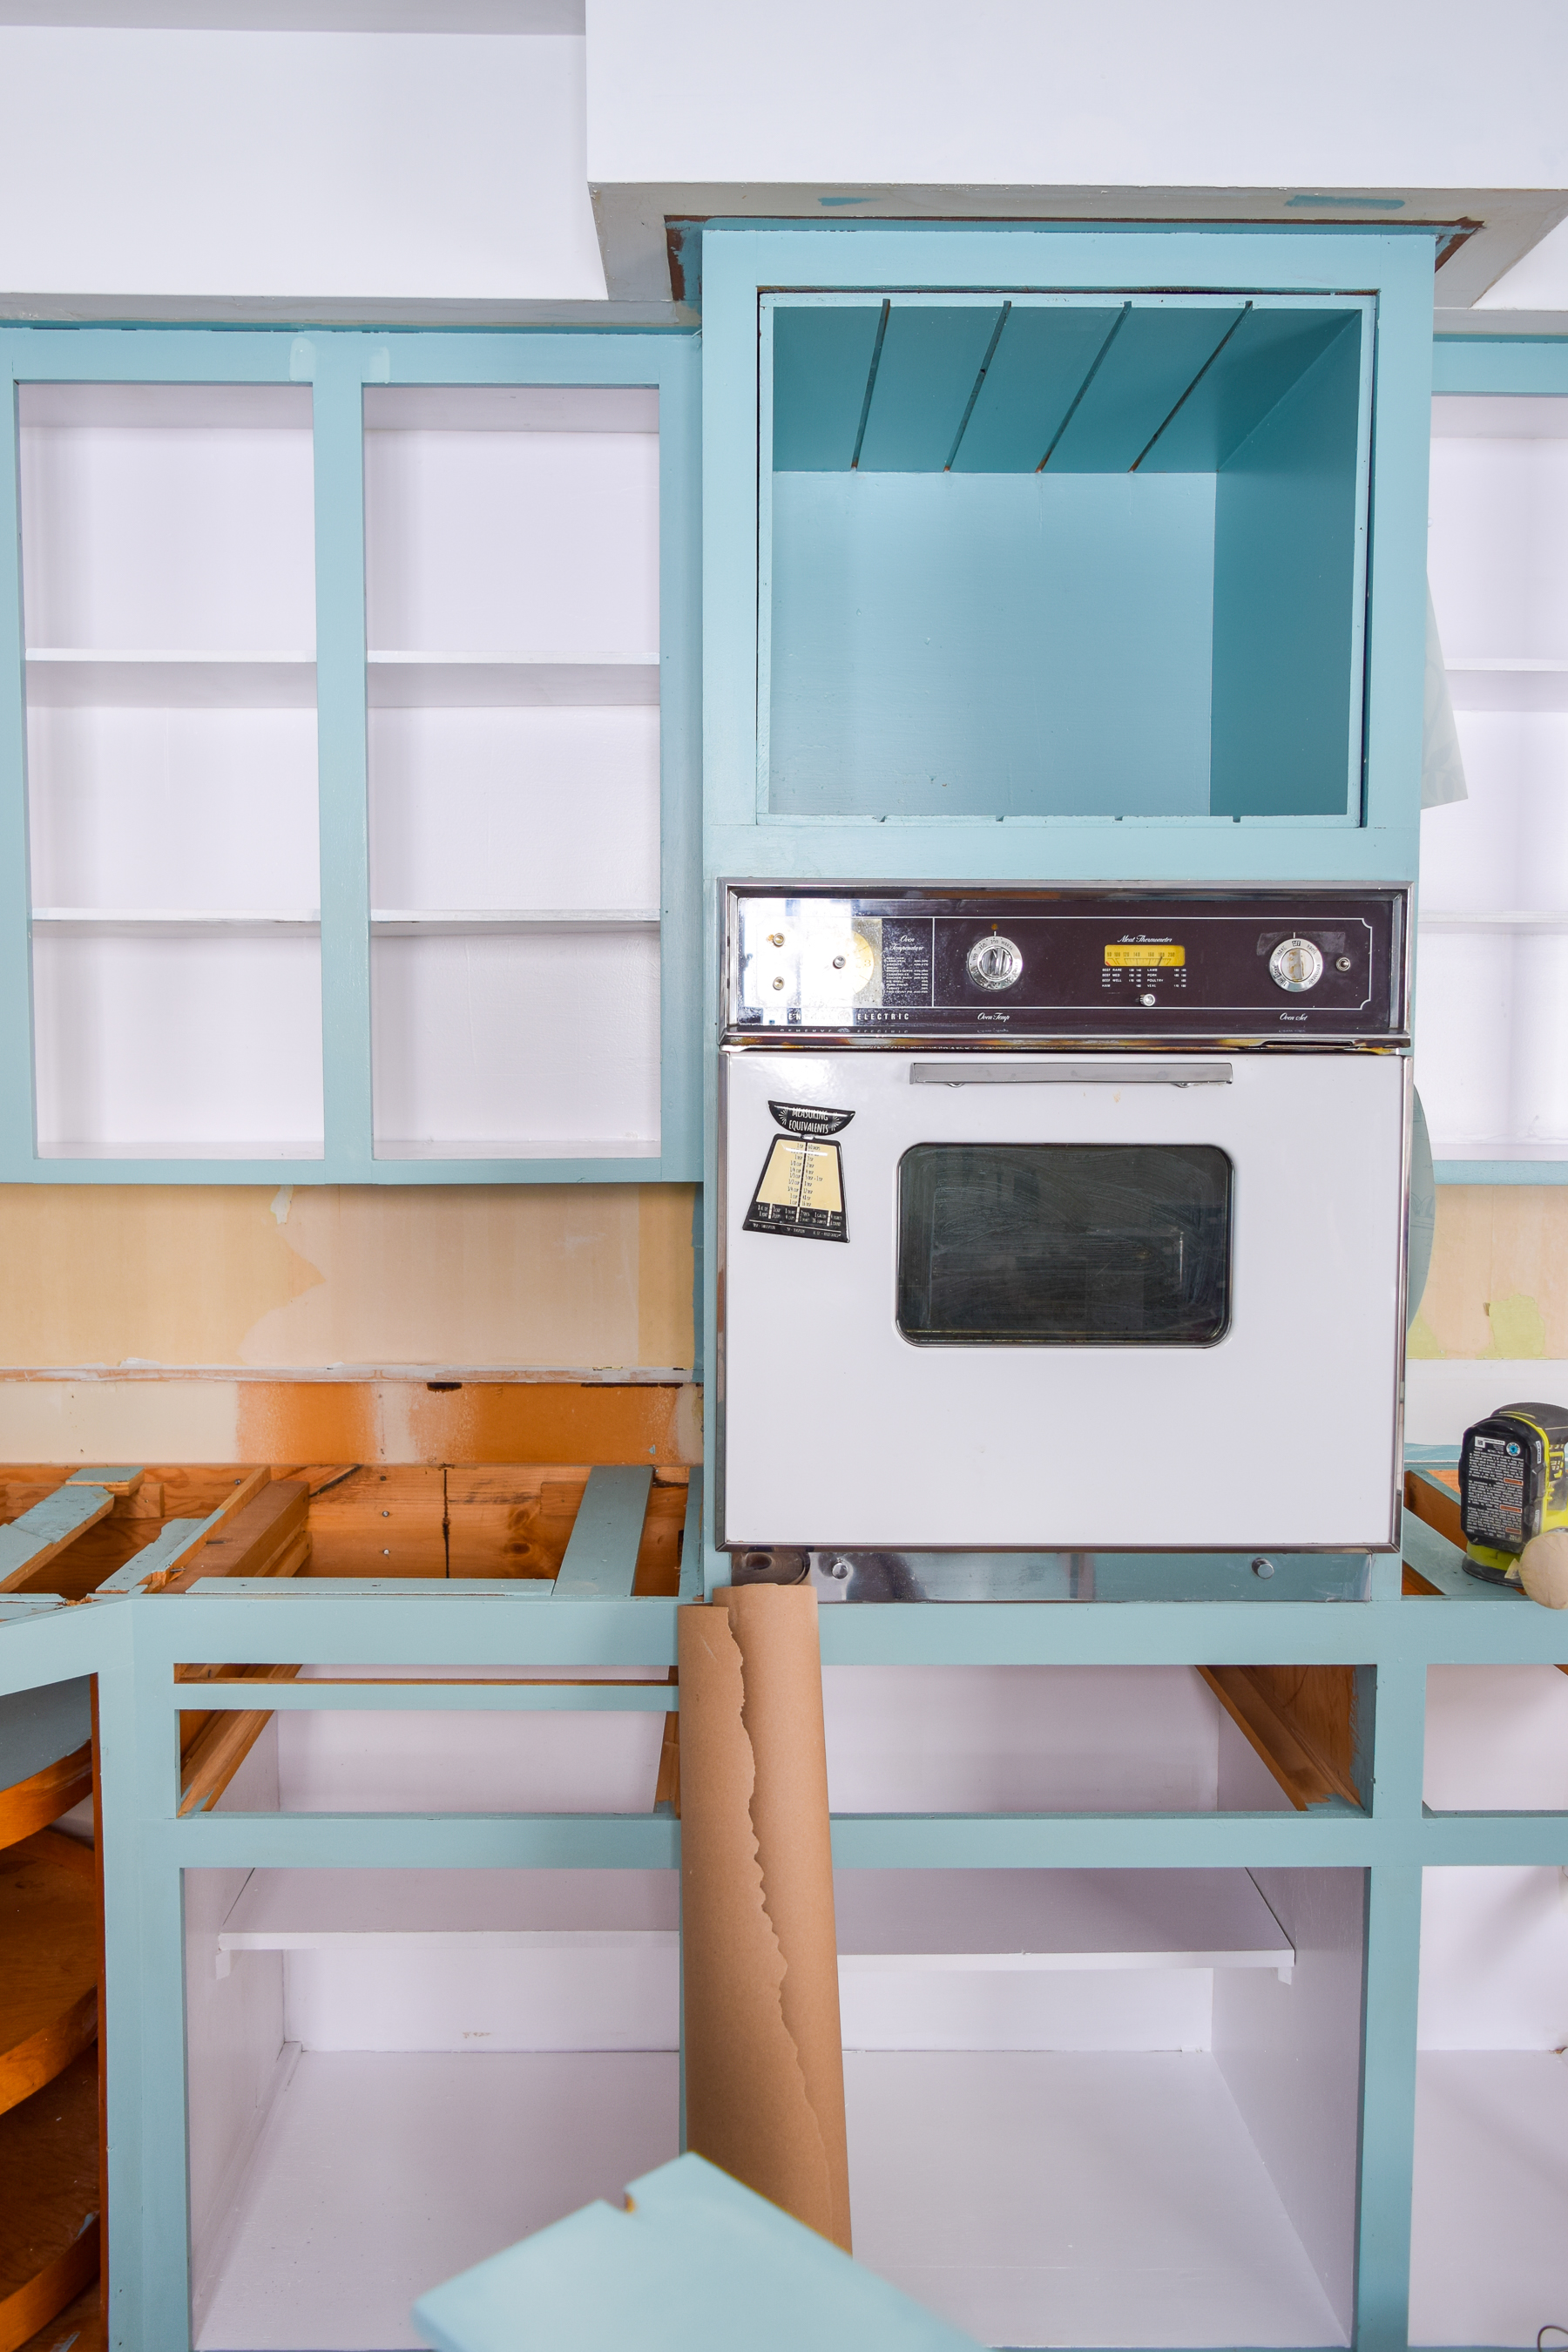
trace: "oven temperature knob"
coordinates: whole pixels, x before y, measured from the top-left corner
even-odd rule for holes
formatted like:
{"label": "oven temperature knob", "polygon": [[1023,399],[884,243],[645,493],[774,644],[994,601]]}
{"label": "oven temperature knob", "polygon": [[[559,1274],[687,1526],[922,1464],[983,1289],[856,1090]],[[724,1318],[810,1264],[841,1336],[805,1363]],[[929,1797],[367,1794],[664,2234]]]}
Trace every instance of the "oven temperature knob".
{"label": "oven temperature knob", "polygon": [[967,958],[967,969],[970,979],[978,986],[991,992],[1002,991],[1015,985],[1023,971],[1023,957],[1016,944],[1005,937],[994,933],[978,940],[970,949]]}
{"label": "oven temperature knob", "polygon": [[1274,950],[1269,959],[1268,969],[1270,976],[1278,986],[1289,992],[1303,992],[1316,986],[1324,971],[1324,958],[1319,947],[1309,939],[1297,936],[1282,940]]}

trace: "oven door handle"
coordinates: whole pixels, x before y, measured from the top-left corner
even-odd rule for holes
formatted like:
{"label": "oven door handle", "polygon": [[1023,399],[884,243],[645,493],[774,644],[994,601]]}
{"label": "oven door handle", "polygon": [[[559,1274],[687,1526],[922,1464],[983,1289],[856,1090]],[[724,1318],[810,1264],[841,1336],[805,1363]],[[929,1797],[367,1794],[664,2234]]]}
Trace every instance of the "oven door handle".
{"label": "oven door handle", "polygon": [[1119,1056],[1107,1055],[1089,1060],[1051,1064],[1027,1063],[999,1056],[982,1065],[960,1066],[950,1060],[915,1060],[910,1066],[910,1084],[955,1087],[973,1085],[1037,1084],[1169,1085],[1180,1087],[1194,1085],[1229,1085],[1234,1078],[1230,1062],[1218,1060],[1151,1062],[1119,1066]]}

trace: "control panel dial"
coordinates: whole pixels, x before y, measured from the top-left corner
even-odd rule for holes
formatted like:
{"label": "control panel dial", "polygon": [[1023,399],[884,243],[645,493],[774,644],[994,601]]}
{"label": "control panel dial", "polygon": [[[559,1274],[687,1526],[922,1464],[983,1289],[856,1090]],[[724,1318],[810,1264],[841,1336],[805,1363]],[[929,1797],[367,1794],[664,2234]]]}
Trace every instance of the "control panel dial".
{"label": "control panel dial", "polygon": [[1321,950],[1311,940],[1297,935],[1282,940],[1273,950],[1268,961],[1269,976],[1280,989],[1291,993],[1300,993],[1313,989],[1322,977],[1325,962]]}
{"label": "control panel dial", "polygon": [[992,934],[975,941],[967,953],[966,967],[969,977],[978,986],[992,992],[1012,988],[1020,978],[1024,966],[1023,953],[1013,940],[998,934]]}

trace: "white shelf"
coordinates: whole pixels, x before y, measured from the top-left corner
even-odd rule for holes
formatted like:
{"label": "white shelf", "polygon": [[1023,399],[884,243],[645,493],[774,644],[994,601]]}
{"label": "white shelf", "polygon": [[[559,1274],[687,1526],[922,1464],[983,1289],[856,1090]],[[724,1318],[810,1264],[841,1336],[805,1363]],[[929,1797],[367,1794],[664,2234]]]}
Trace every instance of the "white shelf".
{"label": "white shelf", "polygon": [[197,937],[211,933],[267,938],[312,935],[320,931],[320,910],[95,908],[35,908],[31,919],[34,933],[81,937]]}
{"label": "white shelf", "polygon": [[[1233,1969],[1271,1969],[1288,1979],[1297,1955],[1245,1870],[1178,1871],[886,1870],[837,1872],[835,1884],[840,1970],[850,1973]],[[652,1872],[364,1870],[335,1874],[307,1870],[261,1869],[250,1876],[218,1934],[219,1952],[316,1949],[344,1943],[511,1948],[672,1947],[678,1935],[678,1896],[673,1874]]]}
{"label": "white shelf", "polygon": [[315,658],[313,653],[283,651],[257,652],[30,647],[26,656],[29,704],[46,709],[103,706],[125,708],[314,709],[316,699]]}
{"label": "white shelf", "polygon": [[1422,908],[1418,919],[1418,932],[1450,933],[1493,933],[1521,935],[1552,935],[1568,932],[1568,909],[1559,911],[1528,910],[1475,911]]}
{"label": "white shelf", "polygon": [[367,655],[368,699],[371,709],[484,707],[656,707],[659,700],[659,662],[657,653],[564,655],[552,654],[500,656],[374,650]]}
{"label": "white shelf", "polygon": [[1446,662],[1452,704],[1458,710],[1535,711],[1568,711],[1568,659],[1455,656]]}
{"label": "white shelf", "polygon": [[594,1138],[451,1138],[389,1139],[376,1136],[373,1154],[377,1160],[432,1161],[471,1160],[508,1160],[658,1159],[660,1147],[658,1137]]}
{"label": "white shelf", "polygon": [[520,933],[557,931],[619,933],[627,930],[658,930],[660,919],[658,909],[639,908],[624,909],[447,910],[372,908],[370,920],[373,933],[379,937],[468,936],[502,936]]}

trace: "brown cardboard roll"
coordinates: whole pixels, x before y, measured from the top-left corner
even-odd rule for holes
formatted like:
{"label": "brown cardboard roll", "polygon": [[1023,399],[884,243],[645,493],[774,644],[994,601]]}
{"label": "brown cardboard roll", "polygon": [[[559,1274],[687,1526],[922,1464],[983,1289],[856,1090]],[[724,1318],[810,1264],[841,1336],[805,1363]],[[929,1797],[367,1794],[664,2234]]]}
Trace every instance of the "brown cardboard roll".
{"label": "brown cardboard roll", "polygon": [[827,1788],[816,1594],[810,1587],[763,1585],[731,1588],[679,1612],[681,1763],[682,1946],[688,2147],[849,2251],[849,2199]]}

